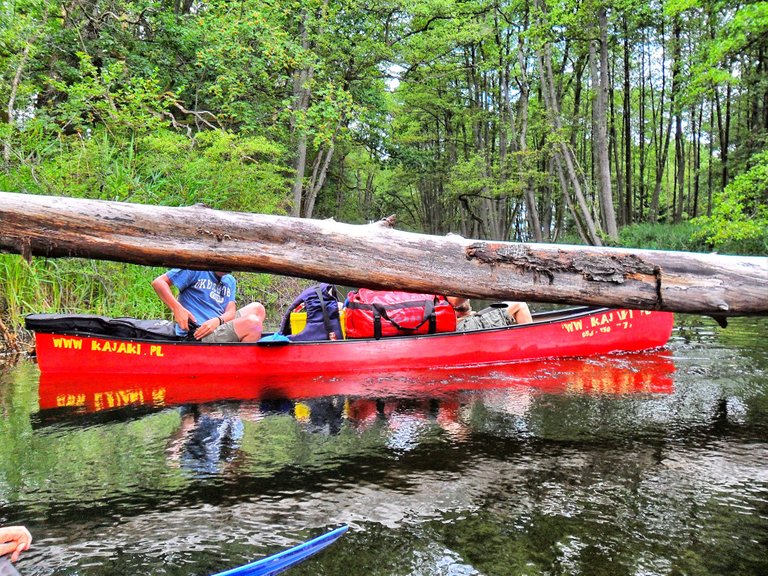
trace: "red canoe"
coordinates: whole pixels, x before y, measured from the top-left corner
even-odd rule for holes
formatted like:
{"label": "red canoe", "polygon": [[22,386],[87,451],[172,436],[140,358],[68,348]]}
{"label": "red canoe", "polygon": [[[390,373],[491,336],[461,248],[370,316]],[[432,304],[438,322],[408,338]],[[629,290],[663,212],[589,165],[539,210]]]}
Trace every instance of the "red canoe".
{"label": "red canoe", "polygon": [[[498,365],[550,358],[582,357],[617,352],[631,352],[662,347],[668,342],[673,325],[673,314],[664,312],[582,307],[536,314],[533,323],[482,331],[371,339],[314,342],[209,344],[159,339],[156,334],[139,337],[141,330],[125,337],[127,319],[111,319],[91,316],[31,315],[26,318],[27,328],[35,331],[38,364],[43,374],[188,376],[225,378],[270,377],[288,377],[353,373],[374,373],[405,368],[411,370]],[[120,330],[112,330],[113,325],[119,325]]]}

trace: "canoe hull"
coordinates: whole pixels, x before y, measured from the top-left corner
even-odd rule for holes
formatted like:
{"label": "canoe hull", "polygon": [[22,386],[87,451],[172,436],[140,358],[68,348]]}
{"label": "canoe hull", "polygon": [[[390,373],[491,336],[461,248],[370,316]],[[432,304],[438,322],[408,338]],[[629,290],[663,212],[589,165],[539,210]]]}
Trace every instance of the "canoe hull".
{"label": "canoe hull", "polygon": [[668,342],[673,325],[672,313],[613,309],[580,309],[537,315],[535,323],[485,331],[375,339],[315,342],[206,344],[194,342],[159,341],[114,338],[79,332],[51,332],[38,328],[35,334],[38,364],[43,374],[67,373],[88,374],[217,377],[281,377],[360,372],[372,373],[406,367],[410,369],[455,368],[492,365],[551,358],[581,357],[618,352],[631,352],[662,347]]}

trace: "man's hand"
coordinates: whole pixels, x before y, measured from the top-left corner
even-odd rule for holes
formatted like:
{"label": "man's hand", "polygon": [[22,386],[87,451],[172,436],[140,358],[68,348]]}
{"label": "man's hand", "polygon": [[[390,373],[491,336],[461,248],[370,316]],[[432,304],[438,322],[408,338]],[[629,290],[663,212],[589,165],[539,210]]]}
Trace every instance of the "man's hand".
{"label": "man's hand", "polygon": [[18,560],[20,553],[28,549],[32,541],[32,537],[29,531],[23,526],[13,526],[9,527],[0,527],[0,557],[10,553],[12,563]]}
{"label": "man's hand", "polygon": [[221,325],[219,317],[215,317],[204,322],[194,333],[195,339],[199,340],[211,334]]}
{"label": "man's hand", "polygon": [[190,322],[196,325],[198,324],[194,315],[185,308],[180,305],[173,310],[174,314],[174,319],[181,329],[185,331],[189,331],[190,327]]}

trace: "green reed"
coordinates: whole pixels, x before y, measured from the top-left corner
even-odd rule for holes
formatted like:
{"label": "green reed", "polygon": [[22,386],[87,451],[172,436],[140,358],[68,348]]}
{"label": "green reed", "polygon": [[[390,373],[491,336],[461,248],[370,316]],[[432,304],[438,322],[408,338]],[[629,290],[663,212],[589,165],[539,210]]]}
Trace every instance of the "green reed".
{"label": "green reed", "polygon": [[21,327],[24,315],[31,313],[90,313],[115,316],[160,317],[165,314],[164,308],[151,287],[150,282],[161,271],[152,268],[120,263],[79,259],[56,259],[34,258],[29,262],[16,255],[0,255],[0,312],[11,326]]}

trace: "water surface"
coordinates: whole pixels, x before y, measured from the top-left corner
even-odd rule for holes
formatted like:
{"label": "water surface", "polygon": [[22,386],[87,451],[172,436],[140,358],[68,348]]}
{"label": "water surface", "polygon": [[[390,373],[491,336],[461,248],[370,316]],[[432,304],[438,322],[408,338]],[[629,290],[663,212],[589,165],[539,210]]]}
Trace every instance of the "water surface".
{"label": "water surface", "polygon": [[86,380],[74,374],[67,382],[42,382],[34,361],[22,360],[0,371],[0,524],[27,524],[36,540],[17,566],[23,575],[206,575],[242,564],[315,536],[344,522],[351,530],[328,550],[288,573],[296,575],[756,575],[768,573],[768,319],[734,319],[725,331],[707,318],[678,315],[671,343],[664,351],[451,373],[369,375],[355,380],[330,376],[317,386],[322,396],[254,398],[238,383],[221,383],[225,398],[189,382],[151,381],[129,384]]}

